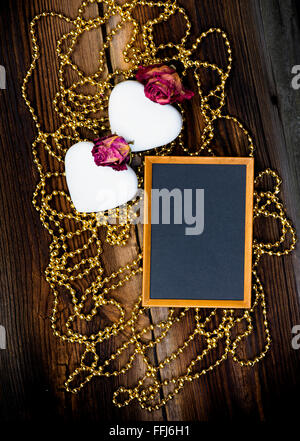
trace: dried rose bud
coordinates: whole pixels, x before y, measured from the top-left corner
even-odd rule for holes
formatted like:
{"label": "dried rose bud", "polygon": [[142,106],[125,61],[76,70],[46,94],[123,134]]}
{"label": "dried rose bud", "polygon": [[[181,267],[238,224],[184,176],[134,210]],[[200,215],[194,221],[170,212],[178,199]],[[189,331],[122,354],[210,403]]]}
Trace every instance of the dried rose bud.
{"label": "dried rose bud", "polygon": [[95,162],[97,166],[108,166],[118,171],[127,169],[127,165],[130,159],[130,147],[123,137],[115,135],[110,135],[105,137],[94,139],[94,146],[92,150],[92,154]]}

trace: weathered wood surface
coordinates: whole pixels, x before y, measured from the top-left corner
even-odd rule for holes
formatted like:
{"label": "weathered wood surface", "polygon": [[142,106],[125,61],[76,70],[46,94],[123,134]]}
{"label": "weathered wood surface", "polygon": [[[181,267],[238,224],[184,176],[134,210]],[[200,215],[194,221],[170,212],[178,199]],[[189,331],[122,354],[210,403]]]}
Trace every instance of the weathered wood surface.
{"label": "weathered wood surface", "polygon": [[[37,178],[31,155],[31,142],[34,136],[33,125],[20,93],[22,80],[30,63],[29,23],[35,14],[45,10],[54,10],[74,17],[81,0],[14,0],[0,2],[0,63],[6,67],[7,89],[0,91],[1,189],[0,282],[0,324],[5,326],[7,334],[7,350],[0,350],[0,420],[96,421],[157,420],[193,420],[242,419],[261,420],[296,415],[294,403],[299,391],[299,352],[291,348],[291,328],[300,323],[298,286],[300,277],[299,247],[293,255],[282,258],[264,258],[261,274],[267,294],[273,342],[271,351],[263,362],[252,368],[241,368],[229,361],[210,374],[186,386],[181,394],[160,411],[150,414],[142,410],[136,404],[120,410],[111,403],[112,392],[123,382],[122,378],[109,379],[95,378],[77,397],[66,393],[62,386],[70,369],[78,363],[80,354],[74,345],[64,344],[52,335],[49,319],[51,300],[43,273],[48,261],[48,236],[30,202]],[[284,180],[282,196],[289,216],[300,229],[299,154],[300,133],[299,128],[300,92],[291,89],[291,67],[300,63],[299,34],[299,12],[294,1],[256,0],[181,0],[192,20],[193,28],[191,40],[211,26],[224,28],[229,34],[234,53],[234,68],[227,88],[229,112],[244,122],[254,136],[257,147],[257,170],[269,167],[277,169]],[[45,19],[39,28],[39,35],[42,41],[42,55],[32,91],[32,98],[47,130],[53,130],[57,121],[50,102],[57,88],[55,41],[69,26],[57,19]],[[117,20],[113,19],[107,26],[83,39],[74,56],[75,61],[88,73],[96,68],[97,51],[110,28]],[[106,270],[110,271],[131,260],[139,248],[142,233],[133,229],[129,246],[115,252],[107,247],[103,258]],[[218,149],[224,155],[242,153],[246,146],[244,138],[228,124],[218,124]],[[187,143],[191,147],[200,140],[201,117],[195,100],[188,115],[189,125]],[[183,328],[176,327],[173,333],[151,356],[159,360],[184,338],[182,329],[189,330],[188,317]],[[120,53],[129,31],[125,29],[108,52],[108,71],[124,64]],[[163,40],[181,37],[183,22],[175,17],[170,25],[158,26],[157,38]],[[137,277],[125,287],[122,296],[132,301],[141,288],[141,278]],[[276,226],[259,224],[259,237],[273,237],[277,231]],[[249,339],[244,355],[258,349],[261,335],[258,331],[258,337]],[[213,41],[209,49],[213,57],[222,57],[223,48]],[[148,319],[155,322],[166,312],[162,309],[152,309]],[[153,12],[141,7],[137,16],[143,21]],[[88,14],[93,17],[102,11],[96,4],[89,6]],[[182,371],[183,361],[171,366],[172,375]],[[141,367],[138,362],[130,374],[133,381]],[[198,349],[195,343],[186,357],[192,357]]]}

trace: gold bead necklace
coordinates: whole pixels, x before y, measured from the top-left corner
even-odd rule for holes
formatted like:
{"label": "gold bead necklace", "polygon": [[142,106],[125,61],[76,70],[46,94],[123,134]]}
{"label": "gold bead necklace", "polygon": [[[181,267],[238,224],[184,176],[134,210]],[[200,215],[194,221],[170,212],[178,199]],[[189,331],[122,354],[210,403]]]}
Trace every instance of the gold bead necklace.
{"label": "gold bead necklace", "polygon": [[[113,395],[113,403],[119,407],[125,406],[135,399],[141,407],[149,411],[158,410],[178,394],[187,382],[191,382],[211,371],[230,357],[242,366],[252,366],[263,358],[270,348],[271,340],[268,323],[265,293],[257,271],[260,260],[264,254],[282,256],[294,249],[296,241],[295,232],[278,197],[281,181],[274,171],[266,169],[254,179],[257,186],[268,176],[274,180],[274,190],[254,192],[254,219],[261,217],[277,219],[281,226],[281,237],[273,243],[265,243],[253,240],[253,303],[251,309],[239,311],[229,310],[202,310],[198,308],[182,309],[169,308],[167,318],[156,323],[138,329],[138,321],[149,312],[141,304],[141,295],[137,293],[135,302],[128,315],[122,302],[115,300],[111,294],[141,272],[142,252],[131,262],[106,276],[101,259],[103,251],[99,233],[105,231],[105,242],[113,246],[126,246],[130,235],[130,224],[125,222],[115,225],[100,225],[96,214],[77,213],[67,192],[60,188],[66,188],[63,168],[65,153],[70,145],[83,139],[80,131],[85,128],[95,137],[109,130],[107,111],[109,93],[116,78],[121,75],[125,80],[133,77],[138,66],[159,63],[177,63],[182,69],[182,77],[192,71],[200,99],[200,108],[205,124],[197,150],[192,152],[183,142],[183,131],[176,140],[168,145],[154,150],[156,155],[170,155],[176,149],[187,155],[213,155],[214,123],[221,119],[231,120],[245,135],[249,144],[249,156],[254,156],[254,146],[252,138],[241,122],[233,116],[224,113],[225,97],[225,86],[232,67],[232,53],[227,35],[220,28],[212,28],[202,33],[191,47],[187,48],[187,41],[191,31],[191,24],[185,9],[174,0],[155,1],[132,0],[120,5],[114,0],[87,0],[82,2],[75,20],[55,12],[45,12],[38,15],[32,20],[30,27],[33,58],[22,87],[22,94],[36,126],[37,136],[32,145],[33,158],[39,174],[39,181],[33,196],[33,203],[40,215],[41,222],[51,236],[49,263],[45,272],[53,297],[51,324],[54,334],[64,341],[81,345],[83,352],[79,366],[71,373],[65,384],[67,390],[76,393],[95,376],[117,376],[128,373],[138,356],[143,360],[145,371],[134,387],[120,387]],[[63,122],[53,134],[44,132],[36,112],[28,97],[27,90],[40,54],[36,31],[37,22],[45,17],[55,17],[73,25],[73,30],[64,34],[57,42],[59,88],[53,101],[54,110]],[[71,57],[79,37],[84,33],[99,28],[113,16],[120,16],[120,21],[108,34],[99,53],[99,68],[93,75],[85,75],[73,61]],[[182,322],[188,313],[193,315],[193,331],[177,349],[155,365],[150,359],[149,350],[159,344],[171,331],[174,325]],[[117,69],[104,77],[105,67],[105,52],[110,46],[114,37],[127,22],[132,25],[132,35],[123,52],[125,62],[130,63],[131,68],[127,70]],[[227,67],[223,70],[215,64],[193,58],[194,53],[202,42],[213,34],[222,38],[227,52]],[[241,360],[237,354],[238,347],[253,331],[253,317],[259,309],[263,318],[265,341],[264,349],[251,359]],[[175,14],[181,14],[185,22],[185,34],[179,43],[154,44],[153,27],[166,21]],[[109,305],[118,309],[119,319],[93,333],[74,331],[74,322],[92,322],[101,309]],[[175,377],[168,370],[169,377],[161,381],[160,372],[178,359],[197,337],[202,337],[198,355],[187,365],[184,374]],[[100,362],[99,351],[101,344],[122,334],[128,337],[110,356]],[[198,68],[210,69],[219,76],[219,84],[206,94],[203,90]],[[159,14],[142,25],[134,18],[134,11],[138,6],[159,7]],[[84,19],[85,10],[91,3],[102,3],[104,7],[103,15],[90,19]],[[223,353],[216,361],[203,368],[196,367],[222,342]],[[64,325],[60,324],[59,307],[63,300],[61,290],[69,294],[69,310]],[[67,87],[65,79],[66,67],[72,67],[79,79]],[[109,369],[112,362],[131,350],[128,360],[117,370]],[[50,171],[50,166],[40,159],[41,152],[56,160],[58,171]],[[143,185],[143,160],[146,152],[137,154],[141,159],[141,164],[138,168],[139,186]],[[79,294],[75,283],[88,280],[93,273],[93,281]],[[78,92],[79,87],[88,85],[94,87],[96,91],[93,95]],[[53,208],[55,201],[63,201],[69,209],[62,211]],[[159,336],[145,341],[145,336],[156,329],[160,331]],[[174,55],[170,57],[158,56],[166,49],[173,49]],[[91,301],[94,305],[87,314],[84,310]],[[137,43],[138,35],[142,41],[142,50]],[[218,103],[213,108],[210,104],[212,98]],[[78,239],[88,238],[78,247]],[[237,329],[240,323],[245,325],[243,331]],[[218,324],[214,326],[212,321],[216,316]],[[121,214],[117,208],[114,212],[117,217]],[[184,109],[181,104],[180,109],[184,118]],[[72,222],[76,229],[68,227]],[[161,389],[165,392],[161,400]],[[171,389],[167,394],[164,388]]]}

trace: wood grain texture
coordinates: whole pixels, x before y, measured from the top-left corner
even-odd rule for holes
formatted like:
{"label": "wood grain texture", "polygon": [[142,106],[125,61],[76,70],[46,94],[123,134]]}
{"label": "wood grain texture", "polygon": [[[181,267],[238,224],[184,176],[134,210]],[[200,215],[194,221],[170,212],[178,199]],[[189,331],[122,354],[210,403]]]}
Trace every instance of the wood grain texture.
{"label": "wood grain texture", "polygon": [[[111,395],[123,378],[95,379],[77,396],[67,394],[62,386],[70,369],[75,368],[81,355],[74,345],[64,344],[52,335],[49,318],[51,303],[49,288],[43,275],[48,261],[48,236],[30,202],[37,179],[31,156],[31,142],[34,137],[34,127],[20,92],[23,77],[30,64],[31,53],[29,35],[29,23],[35,14],[45,10],[54,10],[74,17],[81,0],[2,0],[0,7],[0,30],[6,29],[0,36],[0,64],[6,66],[7,88],[0,91],[0,183],[0,230],[0,324],[5,326],[7,334],[7,350],[0,350],[0,420],[64,422],[150,420],[194,420],[207,421],[248,419],[252,421],[294,417],[297,411],[294,402],[299,396],[299,369],[300,351],[293,350],[291,344],[291,328],[300,322],[300,297],[297,289],[300,285],[300,257],[299,246],[294,254],[283,258],[264,257],[261,273],[267,296],[273,341],[272,349],[264,360],[253,368],[242,368],[229,361],[210,374],[186,386],[183,391],[162,410],[151,414],[141,410],[136,404],[124,409],[117,409],[111,402]],[[187,10],[193,24],[191,41],[211,26],[224,28],[229,34],[234,54],[234,67],[227,89],[227,107],[230,113],[239,117],[253,133],[257,148],[256,172],[268,167],[278,170],[283,179],[282,197],[294,224],[300,227],[299,156],[299,132],[300,92],[291,88],[291,67],[300,63],[299,32],[299,8],[294,0],[180,0]],[[37,32],[42,42],[42,55],[30,94],[46,129],[53,130],[58,121],[51,104],[57,85],[55,40],[71,27],[58,19],[44,19]],[[87,72],[95,70],[97,51],[111,26],[115,25],[117,18],[113,18],[111,23],[82,40],[73,57]],[[244,136],[229,123],[218,122],[216,148],[222,156],[244,155],[246,147]],[[133,229],[128,247],[115,250],[106,247],[103,260],[107,272],[131,260],[141,248],[142,238],[140,229]],[[183,340],[191,327],[188,315],[181,328],[177,327],[150,356],[155,360],[161,360]],[[202,122],[197,100],[193,100],[187,115],[188,123],[186,142],[192,149],[200,140]],[[180,17],[174,17],[167,25],[158,25],[155,37],[159,42],[181,37],[184,23]],[[107,53],[107,71],[124,65],[121,51],[130,29],[125,30],[114,41],[114,45]],[[205,58],[224,60],[224,50],[219,41],[213,40],[198,55]],[[257,324],[256,336],[250,338],[240,356],[245,357],[262,347],[261,323]],[[277,224],[259,222],[254,231],[261,238],[274,238],[278,232]],[[130,302],[141,289],[141,277],[128,284],[123,294]],[[154,308],[146,320],[153,323],[166,315],[165,308]],[[183,370],[187,360],[181,359],[169,368],[174,376]],[[143,22],[154,14],[147,8],[139,8],[136,15]],[[86,12],[91,17],[102,13],[101,7],[93,3]],[[133,382],[142,367],[138,360],[131,374]],[[187,357],[192,357],[200,349],[194,342]],[[107,351],[111,351],[113,343],[107,343]],[[161,372],[162,379],[168,373]]]}

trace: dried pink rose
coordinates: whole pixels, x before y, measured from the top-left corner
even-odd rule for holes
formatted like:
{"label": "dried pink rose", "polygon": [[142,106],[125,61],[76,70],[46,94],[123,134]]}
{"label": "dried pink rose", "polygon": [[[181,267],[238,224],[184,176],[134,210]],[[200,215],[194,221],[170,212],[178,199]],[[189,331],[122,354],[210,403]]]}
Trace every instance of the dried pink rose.
{"label": "dried pink rose", "polygon": [[193,92],[184,88],[181,82],[181,80],[178,74],[174,68],[164,65],[154,64],[156,65],[140,66],[136,74],[136,80],[145,85],[144,90],[146,97],[155,102],[163,105],[177,102],[180,103],[186,99],[190,99],[194,96]]}
{"label": "dried pink rose", "polygon": [[94,146],[92,150],[92,154],[95,162],[97,166],[109,166],[118,171],[127,169],[127,164],[130,159],[130,147],[123,137],[115,135],[109,135],[104,137],[95,139],[94,142]]}

